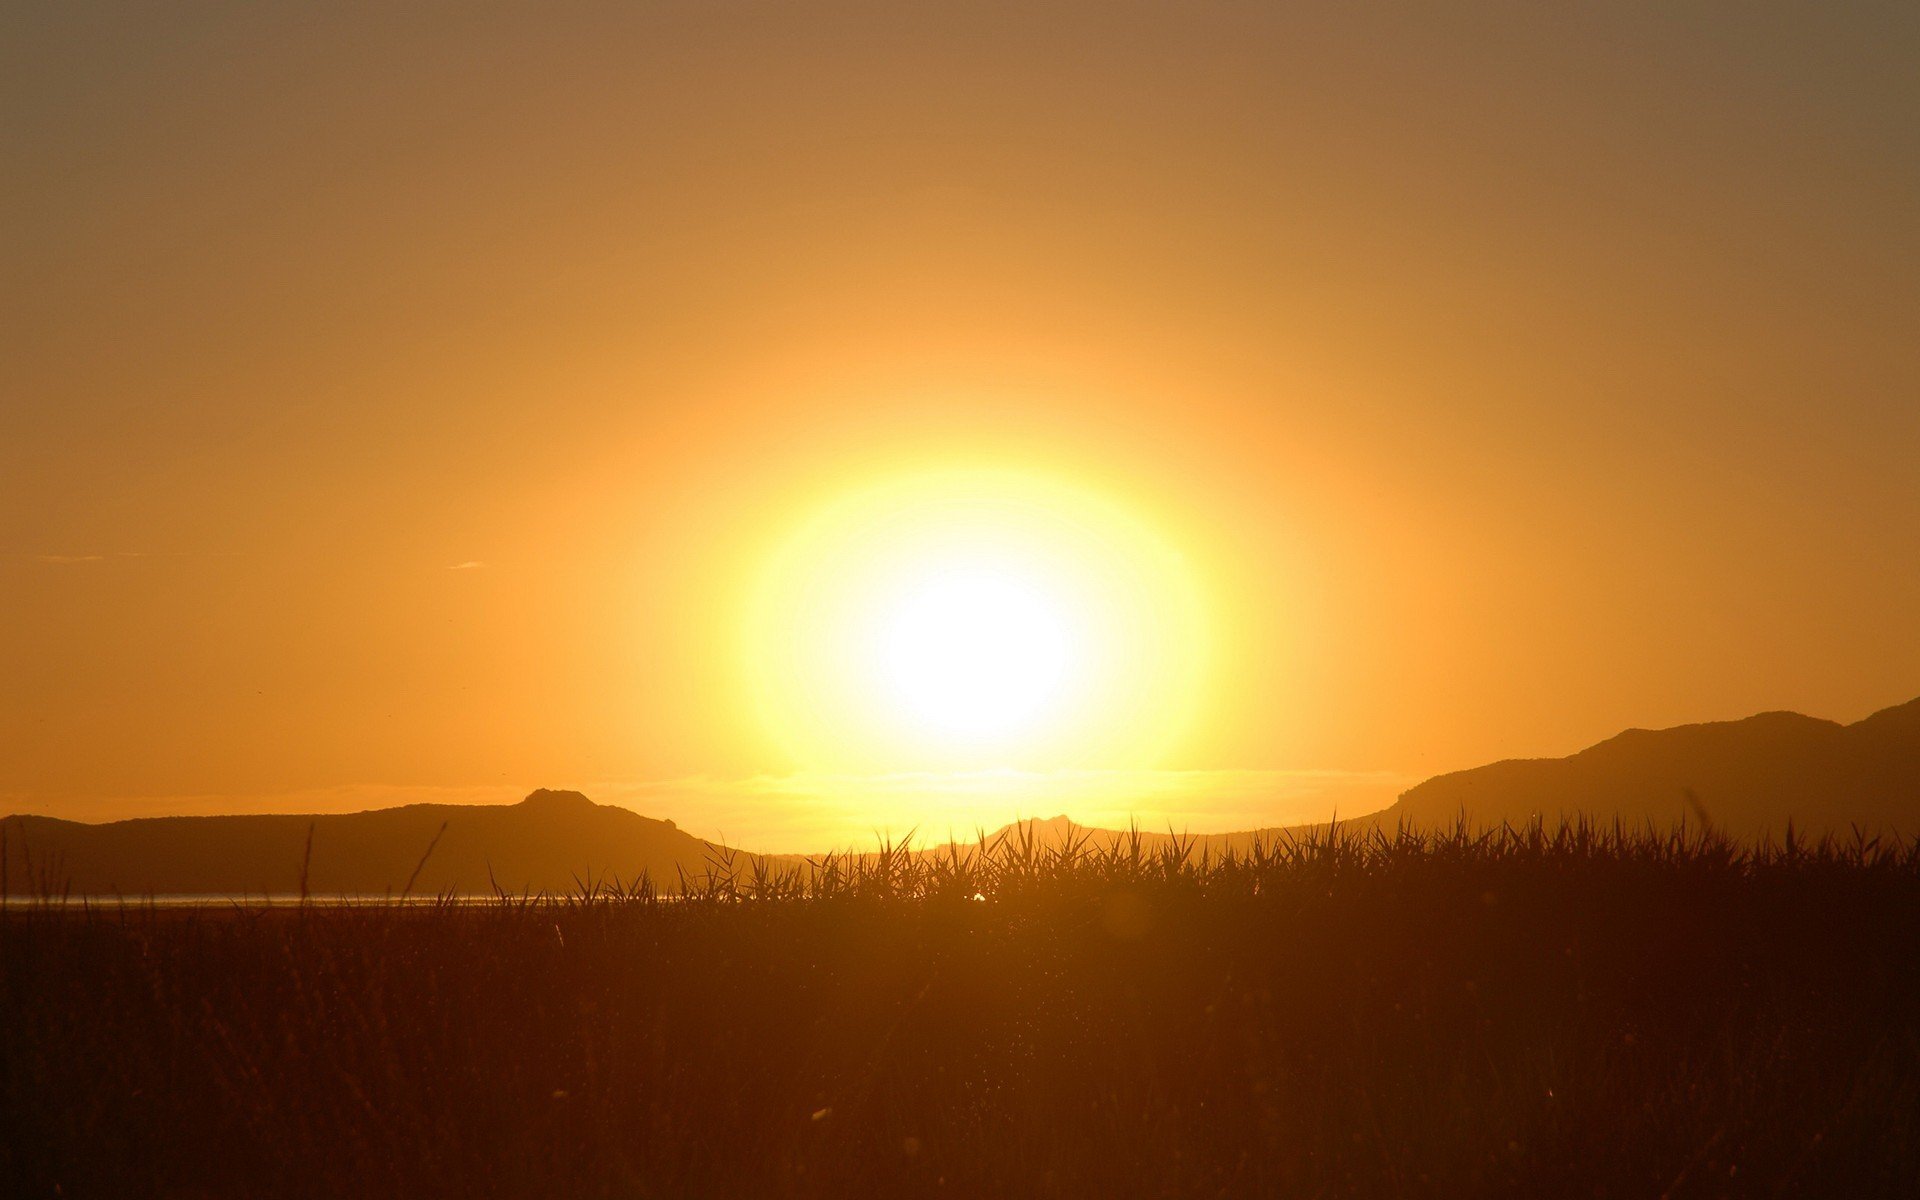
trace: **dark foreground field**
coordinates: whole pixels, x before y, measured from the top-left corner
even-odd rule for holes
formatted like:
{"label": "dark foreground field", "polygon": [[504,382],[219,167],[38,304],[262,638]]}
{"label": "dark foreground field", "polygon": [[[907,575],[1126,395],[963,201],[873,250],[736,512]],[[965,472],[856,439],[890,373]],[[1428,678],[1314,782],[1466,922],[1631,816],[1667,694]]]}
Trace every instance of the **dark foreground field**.
{"label": "dark foreground field", "polygon": [[16,911],[0,924],[0,1192],[21,1196],[544,1196],[1151,1195],[1920,1196],[1920,856],[1911,845],[1744,852],[1691,840],[1562,832],[1292,845],[1229,864],[1003,845],[984,862],[872,860],[799,882],[741,879],[678,902],[633,893],[525,903],[273,911]]}

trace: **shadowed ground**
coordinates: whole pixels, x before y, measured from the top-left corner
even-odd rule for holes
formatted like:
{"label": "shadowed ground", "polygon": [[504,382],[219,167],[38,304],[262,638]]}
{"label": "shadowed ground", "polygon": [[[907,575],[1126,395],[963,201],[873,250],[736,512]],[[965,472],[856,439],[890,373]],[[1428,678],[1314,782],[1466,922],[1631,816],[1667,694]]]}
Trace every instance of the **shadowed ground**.
{"label": "shadowed ground", "polygon": [[562,901],[438,907],[14,912],[0,926],[0,1181],[8,1194],[286,1196],[1395,1195],[1914,1195],[1920,1175],[1920,850],[1881,844],[1767,849],[1567,830],[1278,843],[1231,861],[1004,841],[986,854],[848,859],[807,875],[718,878],[686,901],[603,893]]}

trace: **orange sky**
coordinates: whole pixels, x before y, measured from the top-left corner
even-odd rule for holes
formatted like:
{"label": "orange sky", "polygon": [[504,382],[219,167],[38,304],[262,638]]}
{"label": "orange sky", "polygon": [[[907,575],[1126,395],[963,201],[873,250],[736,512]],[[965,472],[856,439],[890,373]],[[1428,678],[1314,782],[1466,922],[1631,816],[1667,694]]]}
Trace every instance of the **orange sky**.
{"label": "orange sky", "polygon": [[[764,815],[757,789],[807,767],[752,717],[735,648],[750,581],[806,514],[879,476],[959,464],[1057,477],[1129,508],[1183,554],[1206,597],[1213,667],[1190,732],[1148,766],[1220,783],[1219,797],[1155,809],[1230,827],[1291,818],[1281,782],[1312,771],[1378,784],[1516,755],[1563,754],[1618,730],[1790,708],[1847,720],[1920,692],[1920,14],[1911,6],[1536,6],[732,5],[169,11],[17,4],[0,16],[5,286],[0,305],[0,809],[99,817],[587,787],[707,832],[801,838],[858,824],[861,808],[812,825]],[[1114,763],[1040,759],[991,766],[1097,773]]]}

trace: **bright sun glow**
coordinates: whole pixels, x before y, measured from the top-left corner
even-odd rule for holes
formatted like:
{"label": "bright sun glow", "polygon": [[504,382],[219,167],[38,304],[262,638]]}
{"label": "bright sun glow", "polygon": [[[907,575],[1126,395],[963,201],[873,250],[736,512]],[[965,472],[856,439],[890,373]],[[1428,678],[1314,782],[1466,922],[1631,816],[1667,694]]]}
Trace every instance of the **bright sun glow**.
{"label": "bright sun glow", "polygon": [[961,738],[998,735],[1031,724],[1060,698],[1065,676],[1075,664],[1071,622],[1061,603],[1033,580],[989,568],[955,567],[916,582],[893,602],[897,605],[877,633],[876,644],[882,678],[906,714],[930,727]]}
{"label": "bright sun glow", "polygon": [[1048,477],[1000,470],[944,470],[900,476],[829,501],[780,543],[752,596],[742,660],[759,714],[797,767],[873,771],[1123,766],[1151,762],[1171,745],[1191,718],[1205,657],[1197,593],[1183,557],[1140,517],[1099,495]]}

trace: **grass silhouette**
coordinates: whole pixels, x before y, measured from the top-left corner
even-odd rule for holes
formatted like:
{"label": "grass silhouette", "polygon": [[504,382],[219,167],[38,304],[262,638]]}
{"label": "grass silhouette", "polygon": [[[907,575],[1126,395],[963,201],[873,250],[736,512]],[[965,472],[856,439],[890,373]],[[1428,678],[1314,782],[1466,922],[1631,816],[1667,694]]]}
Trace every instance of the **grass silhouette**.
{"label": "grass silhouette", "polygon": [[0,1189],[9,1194],[279,1196],[1901,1195],[1920,1194],[1920,843],[1874,839],[1748,845],[1701,833],[1586,826],[1316,833],[1217,858],[1131,836],[1043,845],[1028,832],[926,854],[898,844],[785,869],[728,857],[671,884],[583,881],[573,894],[230,909],[16,904],[0,924]]}

